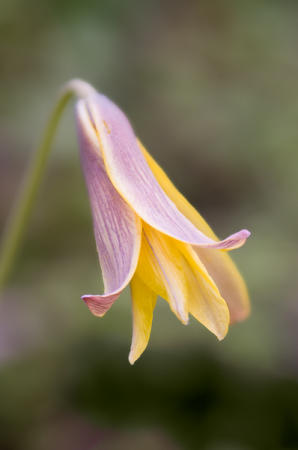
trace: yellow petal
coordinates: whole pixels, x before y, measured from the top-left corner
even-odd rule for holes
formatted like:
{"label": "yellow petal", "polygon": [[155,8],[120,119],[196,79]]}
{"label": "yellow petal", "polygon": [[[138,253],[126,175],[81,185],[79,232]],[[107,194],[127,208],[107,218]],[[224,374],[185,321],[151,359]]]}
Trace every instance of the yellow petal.
{"label": "yellow petal", "polygon": [[162,273],[160,268],[153,253],[152,249],[149,244],[148,238],[144,234],[143,223],[142,227],[143,231],[142,234],[141,247],[138,265],[136,270],[136,274],[156,295],[161,297],[167,300],[167,291],[164,284],[162,277]]}
{"label": "yellow petal", "polygon": [[[222,296],[227,302],[230,312],[231,322],[239,321],[245,319],[248,315],[250,311],[250,306],[248,292],[244,281],[231,258],[227,252],[223,250],[196,248],[195,250],[219,289]],[[206,222],[196,210],[175,187],[165,173],[146,150],[139,141],[140,147],[155,177],[168,196],[176,205],[179,210],[183,214],[201,231],[206,235],[215,240],[219,240]]]}
{"label": "yellow petal", "polygon": [[146,224],[143,224],[143,233],[140,257],[135,276],[139,278],[148,289],[161,296],[167,300],[172,310],[182,322],[186,324],[189,312],[220,339],[226,335],[229,323],[229,311],[226,303],[222,298],[217,287],[191,246],[164,235]]}
{"label": "yellow petal", "polygon": [[[143,225],[144,236],[152,253],[148,251],[151,261],[151,265],[155,268],[158,278],[158,286],[162,283],[166,291],[162,296],[168,301],[171,308],[174,313],[184,324],[188,324],[188,303],[187,298],[188,294],[187,285],[187,280],[184,271],[184,266],[179,249],[176,244],[176,240],[165,235],[154,229],[146,224]],[[145,278],[143,282],[147,282]]]}
{"label": "yellow petal", "polygon": [[210,248],[210,252],[206,251],[201,251],[204,249],[195,249],[195,250],[202,262],[207,268],[208,272],[215,282],[222,296],[227,302],[230,312],[230,319],[231,323],[238,322],[246,319],[250,312],[250,304],[249,297],[246,285],[242,277],[233,261],[229,255],[229,254],[221,250],[216,251]]}
{"label": "yellow petal", "polygon": [[173,243],[177,242],[153,229],[144,222],[142,226],[143,230],[142,241],[139,262],[136,270],[136,274],[143,282],[143,283],[157,295],[165,299],[169,304],[172,310],[182,322],[186,324],[188,320],[187,305],[187,288],[181,260],[181,255],[178,249]]}
{"label": "yellow petal", "polygon": [[230,320],[229,310],[226,302],[221,296],[217,287],[197,255],[191,246],[178,244],[185,259],[185,264],[184,269],[188,284],[188,302],[189,312],[208,329],[217,336],[219,340],[223,339],[227,333]]}
{"label": "yellow petal", "polygon": [[137,360],[146,348],[149,340],[151,329],[154,309],[156,301],[156,294],[144,284],[140,278],[135,274],[131,282],[132,305],[133,317],[133,331],[132,342],[129,357],[129,361],[132,365]]}

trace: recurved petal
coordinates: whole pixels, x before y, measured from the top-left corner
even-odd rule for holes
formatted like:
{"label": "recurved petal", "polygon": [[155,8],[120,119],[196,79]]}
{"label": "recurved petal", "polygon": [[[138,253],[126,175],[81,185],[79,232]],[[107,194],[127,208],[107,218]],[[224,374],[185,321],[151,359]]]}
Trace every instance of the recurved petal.
{"label": "recurved petal", "polygon": [[115,188],[139,216],[152,227],[178,240],[202,247],[233,249],[241,246],[250,234],[247,230],[242,230],[221,241],[216,241],[206,235],[195,227],[177,208],[160,186],[149,167],[141,151],[129,121],[124,114],[112,101],[100,94],[93,94],[86,98],[86,106],[90,116],[90,120],[96,129],[105,166],[108,174]]}
{"label": "recurved petal", "polygon": [[[248,293],[245,283],[236,266],[228,253],[222,250],[220,251],[207,248],[200,248],[196,247],[195,249],[200,259],[215,282],[222,296],[228,304],[231,322],[239,321],[245,319],[248,315],[250,311],[250,305]],[[175,203],[180,212],[208,237],[214,240],[219,240],[210,227],[198,212],[185,198],[176,188],[161,168],[143,146],[139,143],[142,151],[154,175],[161,187],[172,201]]]}
{"label": "recurved petal", "polygon": [[86,295],[82,297],[93,314],[97,316],[103,316],[130,281],[136,269],[140,249],[141,237],[141,222],[134,212],[118,193],[111,182],[106,172],[99,149],[98,142],[95,132],[82,100],[76,105],[76,118],[79,141],[81,161],[89,195],[93,220],[95,239],[104,282],[104,295]]}
{"label": "recurved petal", "polygon": [[135,274],[130,283],[132,299],[133,323],[133,331],[132,342],[129,357],[129,361],[132,365],[136,361],[147,347],[150,336],[154,309],[156,302],[156,294],[142,282],[142,280]]}

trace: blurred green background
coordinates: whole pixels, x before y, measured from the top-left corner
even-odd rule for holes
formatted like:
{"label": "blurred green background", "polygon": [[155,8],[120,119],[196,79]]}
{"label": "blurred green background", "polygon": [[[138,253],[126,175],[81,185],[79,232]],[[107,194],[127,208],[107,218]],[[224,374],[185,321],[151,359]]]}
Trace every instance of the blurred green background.
{"label": "blurred green background", "polygon": [[2,0],[0,4],[0,92],[1,98],[0,111],[0,217],[2,230],[32,149],[36,146],[60,85],[72,77],[84,78],[120,105],[130,118],[138,135],[182,191],[200,211],[221,238],[244,227],[253,232],[245,247],[232,253],[248,283],[252,302],[251,319],[232,327],[226,339],[221,343],[193,319],[188,327],[181,326],[162,299],[158,301],[149,348],[133,368],[127,360],[131,336],[131,312],[129,291],[123,294],[103,320],[93,317],[80,299],[81,294],[101,292],[102,285],[94,243],[88,200],[80,168],[72,107],[64,115],[22,251],[6,289],[1,295],[0,314],[0,450],[37,450],[70,449],[74,450],[193,449],[213,450],[298,449],[298,316],[297,237],[298,215],[297,200],[298,166],[298,2],[288,0],[166,1],[116,0]]}

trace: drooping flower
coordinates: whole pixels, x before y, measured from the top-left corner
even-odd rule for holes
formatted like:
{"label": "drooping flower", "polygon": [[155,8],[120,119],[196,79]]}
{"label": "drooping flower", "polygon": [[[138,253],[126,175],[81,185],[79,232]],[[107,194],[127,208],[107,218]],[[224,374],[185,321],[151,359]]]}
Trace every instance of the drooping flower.
{"label": "drooping flower", "polygon": [[91,89],[89,93],[76,103],[76,120],[79,140],[81,161],[90,199],[96,244],[104,282],[104,295],[86,295],[82,297],[93,314],[102,318],[129,283],[131,287],[133,318],[133,334],[129,360],[133,364],[146,348],[150,335],[154,308],[158,295],[167,300],[172,310],[183,323],[187,325],[189,312],[221,340],[226,335],[230,322],[242,320],[249,314],[249,300],[245,284],[237,269],[226,251],[241,247],[251,233],[243,229],[220,242],[205,221],[174,186],[163,171],[140,143],[124,113],[108,98]]}

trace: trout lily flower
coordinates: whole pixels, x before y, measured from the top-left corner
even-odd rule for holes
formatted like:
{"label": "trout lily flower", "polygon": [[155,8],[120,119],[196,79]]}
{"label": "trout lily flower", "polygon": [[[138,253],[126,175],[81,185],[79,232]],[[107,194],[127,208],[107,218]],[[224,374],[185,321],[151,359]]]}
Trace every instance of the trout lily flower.
{"label": "trout lily flower", "polygon": [[141,355],[148,343],[157,296],[164,298],[173,312],[183,324],[187,324],[190,313],[221,340],[226,335],[230,323],[244,319],[249,314],[249,302],[245,283],[227,252],[243,245],[250,234],[245,228],[223,240],[218,239],[205,221],[176,188],[137,138],[127,117],[113,102],[90,87],[85,96],[77,101],[75,111],[81,161],[91,204],[96,244],[104,283],[104,295],[83,295],[83,299],[94,316],[102,317],[109,309],[129,283],[131,290],[133,317],[133,333],[129,360],[131,364]]}
{"label": "trout lily flower", "polygon": [[245,283],[227,252],[243,245],[251,233],[245,229],[231,235],[223,240],[219,240],[205,221],[176,188],[137,138],[126,116],[113,102],[82,80],[74,79],[65,84],[50,117],[43,136],[29,166],[14,207],[8,218],[1,244],[0,257],[0,290],[7,279],[34,203],[56,129],[65,106],[74,95],[78,96],[75,112],[82,166],[90,199],[96,244],[104,282],[104,293],[100,295],[86,295],[82,297],[93,314],[102,318],[129,283],[131,288],[133,319],[133,333],[129,360],[132,365],[146,348],[150,335],[154,308],[158,296],[165,298],[173,312],[183,324],[187,324],[189,313],[220,339],[225,337],[230,323],[243,320],[249,313],[250,306]]}

